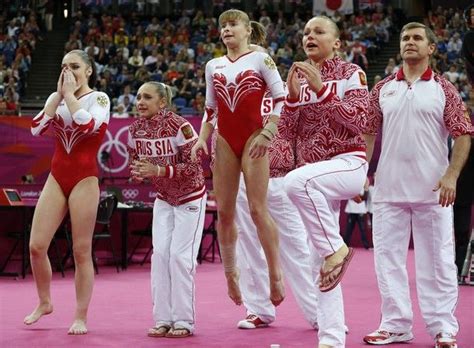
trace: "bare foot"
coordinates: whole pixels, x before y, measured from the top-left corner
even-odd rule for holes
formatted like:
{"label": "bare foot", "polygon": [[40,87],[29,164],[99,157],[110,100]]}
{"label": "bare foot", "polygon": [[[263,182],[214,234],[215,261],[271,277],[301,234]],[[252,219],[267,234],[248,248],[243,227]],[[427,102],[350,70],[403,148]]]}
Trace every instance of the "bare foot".
{"label": "bare foot", "polygon": [[323,344],[319,344],[318,348],[331,348],[334,347],[329,345]]}
{"label": "bare foot", "polygon": [[285,290],[283,280],[281,277],[279,280],[270,280],[270,299],[273,305],[277,306],[282,303],[285,297]]}
{"label": "bare foot", "polygon": [[47,315],[53,312],[53,308],[52,304],[48,303],[46,304],[42,304],[38,305],[34,311],[30,314],[24,318],[24,324],[29,325],[33,324],[34,323],[40,319],[43,315]]}
{"label": "bare foot", "polygon": [[225,272],[226,280],[227,278],[228,295],[234,302],[237,306],[242,304],[242,299],[239,284],[240,271],[237,268],[235,271],[231,272]]}
{"label": "bare foot", "polygon": [[170,331],[171,327],[166,325],[160,325],[149,329],[148,332],[148,336],[151,337],[165,337],[166,334]]}
{"label": "bare foot", "polygon": [[82,335],[87,333],[86,321],[80,319],[76,319],[71,326],[68,331],[68,334],[71,335]]}
{"label": "bare foot", "polygon": [[326,276],[321,276],[319,280],[319,284],[320,288],[325,287],[332,283],[339,275],[341,270],[341,266],[344,260],[349,253],[349,248],[345,244],[333,254],[327,257],[326,258],[321,268],[321,274]]}

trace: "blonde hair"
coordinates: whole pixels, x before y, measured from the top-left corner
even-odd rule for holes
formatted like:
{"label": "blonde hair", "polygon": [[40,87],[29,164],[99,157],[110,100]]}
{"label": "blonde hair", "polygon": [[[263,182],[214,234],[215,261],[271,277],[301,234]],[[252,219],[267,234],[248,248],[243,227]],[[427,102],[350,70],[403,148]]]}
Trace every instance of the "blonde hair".
{"label": "blonde hair", "polygon": [[154,81],[150,81],[145,83],[141,86],[147,85],[147,84],[151,85],[156,88],[155,89],[160,98],[164,98],[166,102],[166,106],[170,106],[172,101],[173,93],[171,87],[163,83]]}
{"label": "blonde hair", "polygon": [[220,26],[229,21],[233,21],[238,20],[242,21],[246,26],[250,26],[250,20],[248,15],[244,12],[240,10],[234,9],[229,9],[221,14],[219,17],[218,22]]}
{"label": "blonde hair", "polygon": [[334,20],[329,17],[323,15],[319,15],[310,19],[308,22],[314,19],[322,19],[329,23],[333,30],[336,38],[340,39],[340,30],[337,24]]}
{"label": "blonde hair", "polygon": [[250,43],[261,46],[264,46],[266,42],[266,34],[267,36],[266,30],[262,24],[258,22],[254,21],[250,21],[250,25],[252,29],[251,35],[250,38]]}
{"label": "blonde hair", "polygon": [[221,28],[226,22],[239,20],[243,22],[245,26],[251,28],[251,34],[249,38],[249,43],[262,46],[265,44],[266,38],[266,30],[263,25],[258,22],[254,21],[250,21],[249,16],[244,12],[240,10],[235,9],[231,9],[222,13],[219,17],[218,21]]}

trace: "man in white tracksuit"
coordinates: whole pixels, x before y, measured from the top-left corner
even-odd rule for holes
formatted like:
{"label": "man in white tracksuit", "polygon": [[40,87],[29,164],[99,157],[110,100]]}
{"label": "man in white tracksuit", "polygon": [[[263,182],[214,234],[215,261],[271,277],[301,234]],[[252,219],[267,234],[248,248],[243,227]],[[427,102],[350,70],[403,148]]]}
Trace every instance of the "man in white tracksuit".
{"label": "man in white tracksuit", "polygon": [[[375,266],[379,288],[382,300],[380,325],[378,329],[363,338],[366,343],[379,345],[412,340],[413,319],[406,266],[407,251],[411,232],[414,240],[417,291],[420,308],[429,334],[434,339],[436,348],[455,348],[459,325],[454,314],[458,296],[456,267],[454,261],[453,220],[452,204],[455,199],[457,179],[469,152],[471,124],[457,90],[450,82],[433,72],[430,67],[430,58],[436,47],[436,35],[423,24],[413,22],[403,26],[400,37],[400,51],[404,61],[401,69],[378,83],[372,90],[369,101],[367,137],[369,161],[371,156],[378,128],[382,127],[382,148],[377,170],[374,197],[373,233]],[[448,161],[448,134],[455,139],[450,163]]]}

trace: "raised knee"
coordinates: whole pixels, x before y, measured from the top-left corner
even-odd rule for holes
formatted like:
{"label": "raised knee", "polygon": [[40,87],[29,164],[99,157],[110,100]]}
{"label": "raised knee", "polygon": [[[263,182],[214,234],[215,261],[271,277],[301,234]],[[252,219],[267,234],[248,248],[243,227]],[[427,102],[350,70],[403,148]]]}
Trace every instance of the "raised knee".
{"label": "raised knee", "polygon": [[290,173],[286,175],[283,182],[283,186],[284,190],[289,198],[292,200],[297,197],[302,188],[293,172],[290,172]]}

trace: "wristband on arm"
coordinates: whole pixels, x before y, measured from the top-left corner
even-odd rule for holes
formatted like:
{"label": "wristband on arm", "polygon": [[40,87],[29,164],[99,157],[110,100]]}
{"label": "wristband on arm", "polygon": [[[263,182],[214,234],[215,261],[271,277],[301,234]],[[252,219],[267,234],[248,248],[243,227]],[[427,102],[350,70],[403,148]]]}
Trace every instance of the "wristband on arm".
{"label": "wristband on arm", "polygon": [[278,132],[278,127],[276,123],[269,121],[265,126],[260,133],[260,135],[264,136],[267,139],[271,141],[275,136]]}

